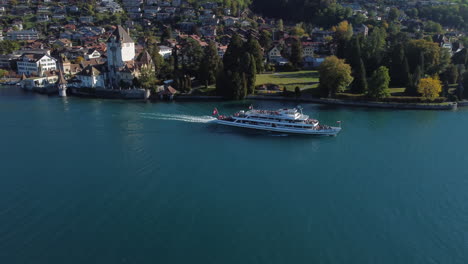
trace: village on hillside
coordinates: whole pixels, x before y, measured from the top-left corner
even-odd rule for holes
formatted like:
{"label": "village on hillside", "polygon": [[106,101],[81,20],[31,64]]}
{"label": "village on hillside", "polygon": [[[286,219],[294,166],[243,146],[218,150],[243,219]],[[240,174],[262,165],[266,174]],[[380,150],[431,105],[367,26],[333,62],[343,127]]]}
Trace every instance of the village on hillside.
{"label": "village on hillside", "polygon": [[[364,39],[371,37],[376,28],[384,28],[389,35],[393,31],[404,32],[411,39],[422,39],[434,43],[452,57],[463,51],[468,39],[463,29],[459,27],[448,27],[414,13],[427,7],[434,8],[455,3],[439,1],[368,1],[340,2],[339,6],[343,19],[331,25],[284,20],[261,15],[243,1],[121,0],[102,0],[81,2],[74,0],[0,0],[0,75],[2,83],[19,83],[23,88],[52,94],[67,88],[72,93],[85,95],[97,91],[117,91],[129,98],[147,98],[151,93],[171,97],[178,93],[193,93],[192,89],[207,90],[216,83],[217,72],[207,77],[202,66],[207,56],[207,50],[215,48],[217,57],[222,61],[234,34],[244,42],[254,39],[262,52],[255,68],[255,73],[292,71],[317,69],[327,57],[344,52],[339,40],[343,29],[351,35]],[[272,89],[281,90],[277,85],[259,85],[253,81],[259,90]],[[457,75],[461,76],[462,72],[458,70]],[[63,90],[60,95],[67,95]],[[460,82],[455,80],[451,84]]]}

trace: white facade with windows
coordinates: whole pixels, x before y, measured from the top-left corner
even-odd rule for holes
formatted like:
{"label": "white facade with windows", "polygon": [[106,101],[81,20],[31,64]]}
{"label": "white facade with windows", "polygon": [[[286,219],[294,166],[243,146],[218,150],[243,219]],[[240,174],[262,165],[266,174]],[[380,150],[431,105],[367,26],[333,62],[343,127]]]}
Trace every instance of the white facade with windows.
{"label": "white facade with windows", "polygon": [[17,61],[17,66],[18,74],[22,74],[31,75],[31,74],[42,75],[43,72],[48,71],[56,70],[57,66],[56,59],[46,54],[23,54],[19,61]]}

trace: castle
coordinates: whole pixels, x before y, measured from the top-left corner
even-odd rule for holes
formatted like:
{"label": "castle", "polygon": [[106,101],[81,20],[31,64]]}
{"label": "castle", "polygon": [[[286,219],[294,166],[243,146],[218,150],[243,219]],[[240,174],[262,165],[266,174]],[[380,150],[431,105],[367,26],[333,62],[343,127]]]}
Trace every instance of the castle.
{"label": "castle", "polygon": [[87,88],[110,89],[118,89],[132,87],[134,79],[140,77],[140,70],[144,67],[149,67],[154,68],[153,62],[147,51],[143,51],[136,59],[135,43],[126,30],[122,26],[118,25],[107,41],[107,61],[105,64],[95,65],[88,65],[80,72],[76,75],[77,79],[81,81],[80,87]]}

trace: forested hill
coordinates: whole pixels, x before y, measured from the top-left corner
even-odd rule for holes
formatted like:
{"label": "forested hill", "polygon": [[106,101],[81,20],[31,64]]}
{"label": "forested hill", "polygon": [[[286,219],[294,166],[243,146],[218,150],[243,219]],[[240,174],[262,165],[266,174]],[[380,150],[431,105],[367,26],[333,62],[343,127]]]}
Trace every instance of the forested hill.
{"label": "forested hill", "polygon": [[298,21],[311,22],[315,24],[327,26],[337,24],[342,19],[351,15],[351,10],[348,8],[344,8],[335,1],[337,0],[253,0],[251,6],[254,11],[265,16],[275,18],[280,18],[292,21]]}

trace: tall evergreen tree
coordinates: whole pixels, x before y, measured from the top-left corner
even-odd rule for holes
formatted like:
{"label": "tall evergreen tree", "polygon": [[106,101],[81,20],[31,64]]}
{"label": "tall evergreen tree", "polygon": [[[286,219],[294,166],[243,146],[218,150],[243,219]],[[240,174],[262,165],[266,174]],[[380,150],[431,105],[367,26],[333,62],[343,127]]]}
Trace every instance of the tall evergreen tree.
{"label": "tall evergreen tree", "polygon": [[411,77],[411,79],[406,88],[405,91],[406,94],[414,96],[418,94],[417,91],[417,87],[418,89],[420,79],[423,77],[423,74],[421,66],[418,65],[415,70]]}
{"label": "tall evergreen tree", "polygon": [[360,59],[360,61],[359,66],[355,70],[353,75],[354,79],[351,88],[354,93],[366,93],[368,90],[368,86],[366,74],[366,70],[362,59]]}
{"label": "tall evergreen tree", "polygon": [[203,57],[203,50],[199,43],[193,39],[189,38],[186,42],[181,49],[181,54],[184,62],[182,66],[184,74],[188,74],[192,76],[196,76],[199,72],[199,68],[201,64],[201,61]]}
{"label": "tall evergreen tree", "polygon": [[[223,58],[223,67],[224,73],[218,76],[223,79],[216,83],[218,93],[227,98],[237,100],[245,98],[247,91],[247,79],[246,72],[250,69],[245,67],[249,65],[244,65],[244,60],[249,60],[253,61],[250,54],[245,51],[243,42],[239,35],[235,34],[231,39],[230,43]],[[253,84],[255,83],[255,79],[250,79]],[[244,59],[245,55],[249,55],[248,59]],[[255,74],[249,77],[251,78],[255,78]]]}
{"label": "tall evergreen tree", "polygon": [[291,50],[290,61],[292,65],[296,68],[300,68],[302,66],[303,50],[300,40],[296,39],[292,42],[291,46]]}
{"label": "tall evergreen tree", "polygon": [[269,50],[272,45],[272,36],[270,32],[266,30],[261,30],[259,38],[259,43],[264,49],[265,50]]}
{"label": "tall evergreen tree", "polygon": [[277,25],[279,31],[283,31],[284,30],[283,21],[282,19],[279,19]]}
{"label": "tall evergreen tree", "polygon": [[243,67],[242,71],[245,75],[247,91],[248,94],[252,94],[254,90],[255,86],[256,76],[256,62],[254,56],[248,53],[244,53],[242,60],[242,65]]}
{"label": "tall evergreen tree", "polygon": [[402,73],[400,77],[398,78],[401,78],[401,86],[403,86],[405,87],[410,83],[411,79],[411,75],[409,67],[409,64],[407,59],[406,56],[405,56],[403,60],[402,67]]}
{"label": "tall evergreen tree", "polygon": [[453,84],[457,82],[459,73],[458,74],[458,69],[455,65],[451,64],[447,67],[447,68],[442,75],[442,78],[444,82],[448,82],[448,84]]}
{"label": "tall evergreen tree", "polygon": [[230,91],[231,86],[230,88],[227,78],[226,73],[222,67],[221,66],[218,70],[216,78],[216,91],[217,95],[222,96],[226,98],[230,98],[232,93],[232,91]]}
{"label": "tall evergreen tree", "polygon": [[347,61],[349,61],[350,66],[354,69],[359,67],[360,62],[362,58],[360,39],[360,37],[358,36],[354,36],[351,41],[350,45],[348,45],[347,56]]}
{"label": "tall evergreen tree", "polygon": [[386,66],[381,66],[374,72],[371,78],[370,82],[370,86],[368,92],[368,96],[372,98],[377,99],[388,97],[390,94],[389,88],[390,78],[388,68],[384,67]]}
{"label": "tall evergreen tree", "polygon": [[157,77],[161,70],[164,65],[164,59],[159,53],[159,47],[155,44],[152,45],[148,47],[148,51],[149,55],[150,55],[155,67],[155,73]]}
{"label": "tall evergreen tree", "polygon": [[354,36],[351,41],[350,45],[348,47],[348,51],[346,52],[348,57],[347,62],[348,60],[353,72],[352,75],[354,79],[351,85],[352,92],[357,93],[363,93],[367,91],[367,85],[366,70],[363,61],[361,57],[360,36]]}
{"label": "tall evergreen tree", "polygon": [[467,48],[463,48],[462,50],[458,52],[453,55],[452,60],[453,64],[461,64],[466,65],[468,61],[468,52]]}
{"label": "tall evergreen tree", "polygon": [[391,78],[391,84],[395,86],[400,86],[402,81],[401,82],[401,77],[403,74],[402,69],[403,71],[403,62],[405,57],[403,44],[399,43],[392,47],[392,49],[390,55],[389,69]]}
{"label": "tall evergreen tree", "polygon": [[246,94],[247,94],[245,73],[241,72],[234,71],[228,71],[227,74],[228,81],[228,85],[232,87],[229,89],[232,93],[230,97],[235,100],[239,100],[245,98]]}
{"label": "tall evergreen tree", "polygon": [[457,89],[458,91],[458,99],[464,99],[468,98],[468,72],[465,72],[463,75],[462,80],[459,84]]}
{"label": "tall evergreen tree", "polygon": [[233,71],[238,71],[240,66],[240,58],[244,51],[243,45],[243,41],[242,40],[238,34],[234,34],[232,37],[227,49],[223,57],[223,62],[224,68]]}
{"label": "tall evergreen tree", "polygon": [[200,68],[199,76],[201,81],[207,86],[211,84],[215,83],[216,77],[221,60],[218,54],[217,48],[215,42],[210,42],[209,45],[204,48],[204,53]]}
{"label": "tall evergreen tree", "polygon": [[264,59],[263,52],[259,43],[252,35],[249,35],[248,41],[245,44],[245,50],[249,53],[254,56],[255,60],[256,69],[257,73],[260,73],[264,71]]}
{"label": "tall evergreen tree", "polygon": [[178,54],[179,56],[178,52],[179,52],[177,47],[176,45],[172,51],[172,55],[171,56],[173,57],[174,63],[174,71],[176,71],[176,73],[179,69],[179,61]]}
{"label": "tall evergreen tree", "polygon": [[165,42],[164,41],[172,38],[172,30],[170,26],[164,26],[162,35],[161,36],[161,42]]}

